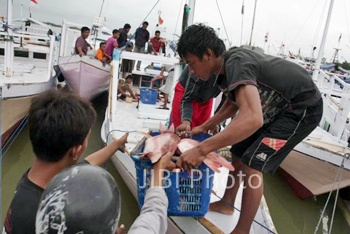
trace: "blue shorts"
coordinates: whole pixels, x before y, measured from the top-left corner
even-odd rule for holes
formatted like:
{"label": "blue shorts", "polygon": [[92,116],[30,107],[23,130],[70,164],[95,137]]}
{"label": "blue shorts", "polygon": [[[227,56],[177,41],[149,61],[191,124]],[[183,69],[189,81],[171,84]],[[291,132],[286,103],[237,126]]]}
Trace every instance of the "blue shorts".
{"label": "blue shorts", "polygon": [[290,153],[293,148],[312,132],[317,126],[322,118],[323,110],[323,103],[321,98],[315,105],[308,107],[301,107],[291,110],[287,110],[279,116],[272,122],[264,126],[248,138],[241,142],[232,146],[231,151],[234,156],[240,158],[242,162],[252,168],[265,173],[274,173],[286,156]]}

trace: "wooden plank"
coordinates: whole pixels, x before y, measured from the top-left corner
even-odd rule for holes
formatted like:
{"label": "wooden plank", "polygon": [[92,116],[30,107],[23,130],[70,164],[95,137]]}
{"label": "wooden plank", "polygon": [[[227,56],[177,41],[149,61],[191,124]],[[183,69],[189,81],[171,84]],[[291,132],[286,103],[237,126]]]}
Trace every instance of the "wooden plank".
{"label": "wooden plank", "polygon": [[217,234],[223,234],[225,233],[214,224],[207,219],[205,218],[199,218],[198,220],[209,232]]}
{"label": "wooden plank", "polygon": [[[292,151],[281,164],[280,167],[287,174],[284,176],[291,176],[289,183],[294,191],[299,196],[303,198],[307,198],[302,193],[306,191],[310,191],[310,195],[318,195],[332,191],[333,183],[336,177],[339,167],[335,166],[331,164],[311,157],[295,151]],[[334,186],[334,190],[338,188],[342,188],[350,186],[350,171],[343,169],[342,177],[340,182]],[[305,189],[304,191],[300,191],[300,189]],[[295,183],[290,183],[291,180]]]}

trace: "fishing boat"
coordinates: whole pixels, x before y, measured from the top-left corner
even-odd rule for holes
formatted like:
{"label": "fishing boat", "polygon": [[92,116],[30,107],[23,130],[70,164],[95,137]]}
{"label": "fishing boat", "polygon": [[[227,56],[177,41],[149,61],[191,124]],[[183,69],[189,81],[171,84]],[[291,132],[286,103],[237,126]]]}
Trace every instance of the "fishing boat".
{"label": "fishing boat", "polygon": [[[307,137],[303,141],[297,145],[291,153],[281,165],[282,174],[287,180],[296,194],[303,199],[340,189],[345,187],[350,186],[350,162],[349,157],[350,155],[349,142],[350,133],[348,128],[350,109],[349,103],[350,99],[350,85],[335,74],[328,73],[322,69],[321,62],[331,13],[333,5],[333,0],[331,0],[330,6],[318,57],[315,64],[312,78],[322,94],[323,102],[323,116],[318,127]],[[343,176],[338,176],[341,171]]]}
{"label": "fishing boat", "polygon": [[17,134],[25,122],[25,116],[27,115],[31,100],[35,96],[55,86],[57,81],[53,78],[53,66],[58,45],[52,31],[48,33],[49,26],[31,18],[26,18],[27,26],[21,24],[16,26],[12,20],[12,1],[8,1],[8,9],[7,22],[2,22],[0,32],[0,100],[1,144],[3,148],[9,145],[8,140],[13,138],[14,134]]}
{"label": "fishing boat", "polygon": [[98,17],[93,20],[93,25],[90,30],[91,34],[88,40],[89,44],[93,47],[93,50],[89,51],[87,55],[81,57],[74,53],[75,40],[80,36],[80,30],[77,30],[86,25],[75,24],[67,21],[63,21],[62,30],[62,35],[60,47],[60,54],[58,62],[59,69],[68,85],[72,90],[80,95],[80,96],[91,100],[99,94],[108,89],[111,67],[109,64],[104,65],[101,61],[95,59],[95,55],[101,41],[105,41],[112,36],[111,30],[105,27],[101,18]]}

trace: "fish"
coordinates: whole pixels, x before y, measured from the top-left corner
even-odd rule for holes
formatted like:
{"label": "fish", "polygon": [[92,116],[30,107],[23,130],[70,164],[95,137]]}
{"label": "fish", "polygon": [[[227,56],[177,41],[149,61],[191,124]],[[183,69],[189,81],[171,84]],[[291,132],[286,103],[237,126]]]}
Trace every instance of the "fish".
{"label": "fish", "polygon": [[[211,169],[215,172],[220,172],[219,168],[223,166],[232,171],[234,170],[234,168],[232,164],[225,159],[225,158],[214,152],[210,152],[204,159],[203,162]],[[183,138],[185,139],[181,139],[180,143],[178,145],[178,150],[182,153],[200,144],[199,143],[199,142],[195,140],[187,138]]]}
{"label": "fish", "polygon": [[160,158],[168,152],[172,152],[173,156],[175,152],[178,146],[177,146],[180,141],[180,137],[176,134],[174,132],[174,125],[170,125],[172,126],[167,130],[163,125],[160,125],[160,134],[147,139],[145,143],[145,146],[143,151],[143,155],[151,160],[152,163],[156,163]]}

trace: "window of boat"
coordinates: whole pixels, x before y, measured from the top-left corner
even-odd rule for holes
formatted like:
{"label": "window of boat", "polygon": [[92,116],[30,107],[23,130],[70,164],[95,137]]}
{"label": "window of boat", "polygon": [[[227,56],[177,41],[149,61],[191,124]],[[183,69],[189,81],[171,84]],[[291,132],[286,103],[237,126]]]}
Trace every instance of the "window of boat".
{"label": "window of boat", "polygon": [[30,52],[26,51],[15,50],[14,52],[14,56],[17,57],[21,57],[28,58],[29,57],[29,53]]}
{"label": "window of boat", "polygon": [[33,58],[40,59],[46,59],[46,53],[38,53],[34,52],[33,54]]}

